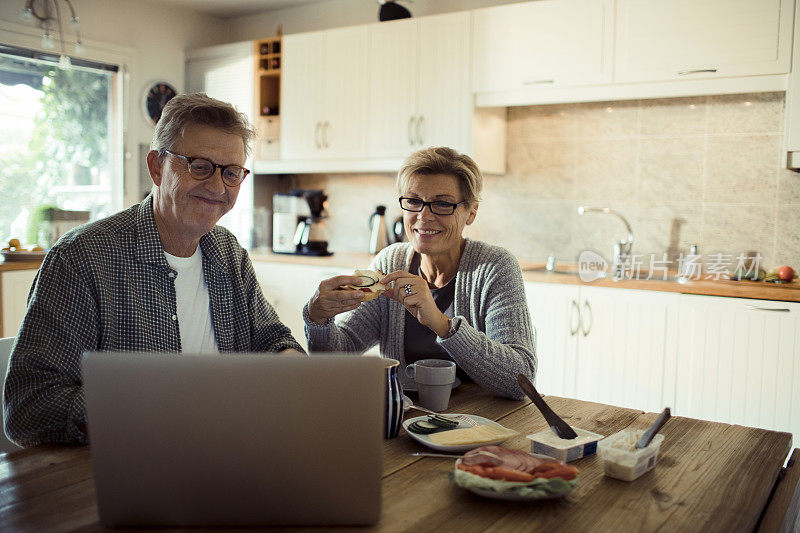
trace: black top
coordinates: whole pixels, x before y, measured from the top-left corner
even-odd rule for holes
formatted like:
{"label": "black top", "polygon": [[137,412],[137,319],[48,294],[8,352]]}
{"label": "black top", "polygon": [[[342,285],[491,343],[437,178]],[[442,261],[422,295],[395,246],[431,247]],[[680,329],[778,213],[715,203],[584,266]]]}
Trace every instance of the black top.
{"label": "black top", "polygon": [[[453,361],[449,354],[436,342],[437,334],[419,322],[410,312],[406,311],[405,318],[404,348],[406,363],[410,364],[422,359],[441,359]],[[451,319],[454,315],[454,304],[455,284],[456,276],[443,287],[430,289],[438,309]],[[408,273],[419,275],[420,255],[414,252]],[[472,381],[462,369],[457,366],[457,377],[462,381]]]}

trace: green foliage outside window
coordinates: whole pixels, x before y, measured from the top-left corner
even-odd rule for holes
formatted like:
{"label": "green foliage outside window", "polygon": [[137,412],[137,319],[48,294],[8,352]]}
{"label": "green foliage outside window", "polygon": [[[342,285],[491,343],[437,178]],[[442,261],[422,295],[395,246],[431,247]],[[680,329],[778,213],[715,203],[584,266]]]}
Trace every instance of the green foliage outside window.
{"label": "green foliage outside window", "polygon": [[[16,219],[23,207],[27,207],[33,219],[42,205],[57,205],[64,209],[64,195],[53,191],[53,186],[90,185],[92,174],[97,175],[97,169],[109,169],[109,110],[110,76],[103,73],[41,65],[40,69],[44,83],[38,88],[42,92],[40,112],[36,115],[33,132],[27,146],[14,151],[0,150],[0,239],[8,240],[11,222]],[[80,209],[94,211],[110,208],[110,197],[106,194],[106,199],[99,201],[90,195],[84,195],[85,206]],[[35,243],[35,228],[26,237],[29,243]],[[11,143],[14,139],[10,138],[0,143]],[[73,197],[82,196],[72,192]]]}

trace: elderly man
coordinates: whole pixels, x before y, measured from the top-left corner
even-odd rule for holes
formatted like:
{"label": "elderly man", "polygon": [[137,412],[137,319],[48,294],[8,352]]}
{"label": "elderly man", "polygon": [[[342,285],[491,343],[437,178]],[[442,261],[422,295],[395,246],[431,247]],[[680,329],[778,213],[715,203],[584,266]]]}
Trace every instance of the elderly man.
{"label": "elderly man", "polygon": [[248,255],[230,232],[215,223],[234,206],[241,183],[250,172],[243,167],[254,132],[245,117],[230,105],[201,94],[179,95],[168,103],[157,126],[147,163],[154,186],[151,194],[141,203],[110,217],[72,230],[47,253],[30,294],[28,310],[14,345],[4,391],[5,430],[10,439],[25,447],[47,442],[81,444],[87,443],[85,404],[81,382],[81,356],[84,351],[150,351],[195,353],[303,351],[262,294]]}

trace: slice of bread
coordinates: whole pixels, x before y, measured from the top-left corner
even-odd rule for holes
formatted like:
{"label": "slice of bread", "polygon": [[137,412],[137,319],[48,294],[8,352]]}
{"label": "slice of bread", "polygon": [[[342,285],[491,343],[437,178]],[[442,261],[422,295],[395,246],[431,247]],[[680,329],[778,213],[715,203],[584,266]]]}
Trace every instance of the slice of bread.
{"label": "slice of bread", "polygon": [[356,269],[353,275],[362,278],[362,283],[355,285],[347,285],[346,288],[354,290],[358,290],[364,292],[365,295],[362,301],[369,301],[375,299],[389,287],[378,282],[385,276],[382,272],[370,270],[360,270]]}

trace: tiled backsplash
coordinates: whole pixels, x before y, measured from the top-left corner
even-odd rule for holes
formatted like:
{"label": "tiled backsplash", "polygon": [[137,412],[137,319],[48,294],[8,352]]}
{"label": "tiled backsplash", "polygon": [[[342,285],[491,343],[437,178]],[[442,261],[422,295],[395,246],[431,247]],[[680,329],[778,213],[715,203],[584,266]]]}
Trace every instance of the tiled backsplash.
{"label": "tiled backsplash", "polygon": [[[475,223],[465,231],[467,236],[502,245],[523,259],[542,260],[551,253],[561,260],[574,261],[582,249],[594,249],[610,259],[613,243],[625,236],[624,227],[615,217],[599,214],[577,215],[576,206],[611,207],[625,216],[633,227],[635,254],[668,254],[672,259],[696,243],[704,259],[717,252],[735,255],[753,250],[762,253],[764,267],[788,264],[800,270],[800,175],[783,168],[784,92],[669,99],[518,107],[508,108],[507,174],[485,176],[483,199]],[[389,220],[399,215],[394,188],[394,175],[360,175],[296,176],[296,187],[325,189],[329,196],[329,231],[332,250],[367,250],[369,230],[367,220],[377,204],[389,205]]]}

